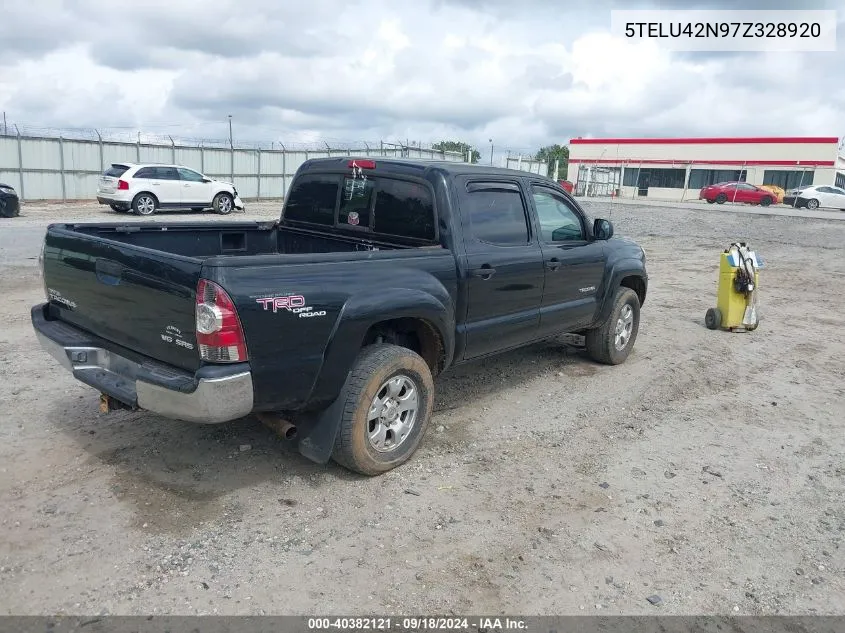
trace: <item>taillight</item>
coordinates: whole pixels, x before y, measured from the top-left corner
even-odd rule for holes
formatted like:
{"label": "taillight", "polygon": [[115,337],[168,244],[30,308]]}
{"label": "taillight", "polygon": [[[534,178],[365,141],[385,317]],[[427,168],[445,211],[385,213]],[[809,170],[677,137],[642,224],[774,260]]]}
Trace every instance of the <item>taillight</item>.
{"label": "taillight", "polygon": [[248,357],[245,338],[234,304],[228,294],[217,283],[204,279],[200,279],[197,286],[196,307],[196,333],[201,359],[209,362],[222,363],[247,361]]}
{"label": "taillight", "polygon": [[127,181],[120,179],[118,182],[117,190],[128,190],[129,188],[129,184]]}

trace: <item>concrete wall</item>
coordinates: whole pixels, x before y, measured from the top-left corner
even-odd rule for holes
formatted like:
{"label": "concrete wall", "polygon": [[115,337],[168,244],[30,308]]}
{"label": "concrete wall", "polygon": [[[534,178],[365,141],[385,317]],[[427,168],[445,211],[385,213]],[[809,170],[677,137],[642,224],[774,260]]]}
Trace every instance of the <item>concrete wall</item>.
{"label": "concrete wall", "polygon": [[351,149],[327,149],[319,151],[286,151],[277,143],[278,149],[233,149],[183,145],[86,140],[20,135],[0,135],[0,181],[15,188],[22,200],[86,200],[94,198],[100,174],[113,162],[158,163],[180,164],[199,171],[210,177],[233,181],[241,196],[247,199],[277,199],[283,197],[297,168],[308,159],[333,156],[370,156],[424,158],[463,162],[465,157],[459,153],[444,152],[416,147],[404,147],[380,143]]}

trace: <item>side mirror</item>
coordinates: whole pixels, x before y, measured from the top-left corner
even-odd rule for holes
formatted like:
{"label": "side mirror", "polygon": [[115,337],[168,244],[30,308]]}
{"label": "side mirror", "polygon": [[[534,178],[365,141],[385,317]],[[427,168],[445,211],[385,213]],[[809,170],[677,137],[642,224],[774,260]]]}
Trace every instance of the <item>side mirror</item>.
{"label": "side mirror", "polygon": [[613,235],[614,231],[612,223],[608,220],[599,218],[594,221],[593,228],[593,234],[596,240],[609,240]]}

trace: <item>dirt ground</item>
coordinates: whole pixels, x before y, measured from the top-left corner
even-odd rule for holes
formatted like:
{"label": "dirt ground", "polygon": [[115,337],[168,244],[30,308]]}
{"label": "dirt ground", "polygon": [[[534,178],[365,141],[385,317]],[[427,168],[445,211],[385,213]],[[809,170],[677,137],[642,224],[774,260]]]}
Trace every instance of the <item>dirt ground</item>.
{"label": "dirt ground", "polygon": [[[0,277],[0,586],[0,614],[494,614],[845,614],[845,294],[845,222],[590,202],[590,213],[612,219],[617,232],[638,239],[648,251],[650,288],[634,353],[621,367],[598,366],[560,339],[452,371],[438,380],[437,409],[429,432],[411,463],[376,479],[360,478],[336,466],[310,464],[253,418],[221,426],[186,425],[143,413],[98,414],[96,392],[76,382],[36,345],[28,308],[43,299],[37,268],[29,246],[5,260]],[[753,334],[714,332],[703,327],[704,313],[715,301],[718,255],[731,241],[747,239],[767,261],[761,273],[761,325]],[[27,207],[15,223],[22,232],[64,219],[115,218],[92,205]],[[233,219],[277,216],[279,204],[262,204]]]}

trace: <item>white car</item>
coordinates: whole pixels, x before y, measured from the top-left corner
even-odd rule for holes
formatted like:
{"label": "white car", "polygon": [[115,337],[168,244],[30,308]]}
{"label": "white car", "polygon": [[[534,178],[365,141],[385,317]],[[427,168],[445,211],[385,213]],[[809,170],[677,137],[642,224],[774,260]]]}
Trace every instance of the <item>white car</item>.
{"label": "white car", "polygon": [[228,214],[234,209],[244,210],[244,205],[232,183],[214,180],[184,166],[159,164],[114,163],[99,179],[96,197],[100,204],[108,205],[116,212],[131,212],[141,215],[150,215],[159,209],[188,209],[200,211],[210,207],[220,214]]}
{"label": "white car", "polygon": [[811,209],[816,209],[820,207],[831,208],[845,210],[845,189],[828,185],[814,185],[795,189],[786,192],[783,199],[783,204],[799,208],[804,207]]}

